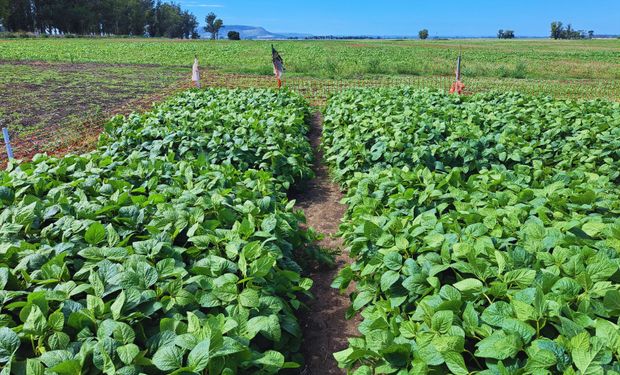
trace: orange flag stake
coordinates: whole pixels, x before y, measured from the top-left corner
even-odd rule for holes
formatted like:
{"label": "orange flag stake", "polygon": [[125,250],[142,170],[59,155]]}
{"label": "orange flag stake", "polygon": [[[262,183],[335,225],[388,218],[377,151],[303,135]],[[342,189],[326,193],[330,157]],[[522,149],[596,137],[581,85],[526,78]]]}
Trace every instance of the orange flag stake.
{"label": "orange flag stake", "polygon": [[282,86],[282,79],[285,69],[283,59],[275,49],[273,45],[272,46],[272,59],[274,70],[274,75],[275,75],[277,82],[277,86],[279,90]]}
{"label": "orange flag stake", "polygon": [[452,85],[450,90],[450,94],[454,94],[455,93],[461,96],[465,88],[465,86],[461,81],[461,62],[462,56],[460,51],[459,54],[457,61],[457,65],[455,73],[456,77],[455,81]]}

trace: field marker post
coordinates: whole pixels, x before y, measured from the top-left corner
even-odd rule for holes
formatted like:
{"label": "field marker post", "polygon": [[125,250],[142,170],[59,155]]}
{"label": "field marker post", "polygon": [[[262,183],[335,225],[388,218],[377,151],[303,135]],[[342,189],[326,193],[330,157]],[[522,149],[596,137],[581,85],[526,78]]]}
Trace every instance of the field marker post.
{"label": "field marker post", "polygon": [[196,87],[200,89],[201,88],[200,77],[199,66],[199,62],[197,56],[195,56],[194,65],[193,63],[192,72],[192,80],[195,84]]}
{"label": "field marker post", "polygon": [[13,159],[14,157],[11,145],[10,146],[10,142],[8,130],[6,127],[3,127],[2,132],[3,130],[3,135],[5,143],[7,154],[9,159]]}

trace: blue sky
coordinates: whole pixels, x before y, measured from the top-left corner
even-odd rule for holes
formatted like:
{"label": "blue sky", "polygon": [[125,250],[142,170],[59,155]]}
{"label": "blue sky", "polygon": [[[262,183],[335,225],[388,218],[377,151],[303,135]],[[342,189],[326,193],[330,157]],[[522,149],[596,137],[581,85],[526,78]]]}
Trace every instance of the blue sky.
{"label": "blue sky", "polygon": [[279,0],[177,0],[183,7],[191,10],[203,24],[206,13],[213,11],[229,25],[239,24],[243,25],[262,26],[273,32],[297,32],[324,35],[330,34],[339,35],[416,35],[419,29],[428,28],[432,36],[492,36],[501,28],[515,30],[517,36],[548,36],[550,22],[557,19],[572,24],[576,29],[593,30],[598,34],[620,34],[620,0],[468,0],[315,0],[311,1]]}

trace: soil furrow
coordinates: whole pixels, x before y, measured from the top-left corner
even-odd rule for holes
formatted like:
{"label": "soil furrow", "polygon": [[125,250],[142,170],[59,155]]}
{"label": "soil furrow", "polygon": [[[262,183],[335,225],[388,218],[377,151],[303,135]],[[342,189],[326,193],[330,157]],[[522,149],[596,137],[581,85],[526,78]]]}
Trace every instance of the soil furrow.
{"label": "soil furrow", "polygon": [[[330,286],[340,269],[352,261],[344,251],[336,259],[336,267],[332,269],[319,270],[310,275],[314,281],[312,292],[316,298],[309,303],[309,310],[302,321],[304,333],[303,353],[307,363],[301,373],[306,375],[341,374],[345,372],[338,367],[332,353],[345,349],[347,345],[347,337],[356,336],[358,319],[345,320],[345,313],[350,304],[348,295],[342,295]],[[340,202],[343,197],[341,190],[331,179],[327,168],[323,162],[323,156],[320,146],[322,131],[322,118],[319,111],[313,117],[308,137],[314,149],[315,158],[314,171],[317,177],[298,186],[290,197],[297,200],[297,207],[304,210],[307,220],[307,225],[323,235],[324,239],[318,243],[323,248],[344,250],[342,239],[335,236],[346,209]]]}

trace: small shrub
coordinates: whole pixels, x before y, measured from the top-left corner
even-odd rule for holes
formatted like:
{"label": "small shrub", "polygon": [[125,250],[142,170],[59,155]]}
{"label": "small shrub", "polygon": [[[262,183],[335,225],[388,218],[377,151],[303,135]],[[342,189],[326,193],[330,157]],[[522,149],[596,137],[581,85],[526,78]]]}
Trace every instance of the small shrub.
{"label": "small shrub", "polygon": [[518,62],[512,70],[510,67],[504,66],[499,67],[498,75],[502,78],[509,78],[522,79],[526,78],[527,74],[527,69],[526,65],[522,62]]}
{"label": "small shrub", "polygon": [[404,75],[418,76],[421,74],[420,73],[416,67],[412,65],[406,64],[400,64],[396,66],[395,71],[397,74]]}
{"label": "small shrub", "polygon": [[378,59],[372,59],[367,63],[367,67],[366,72],[369,74],[380,74],[384,73],[384,70],[382,61]]}
{"label": "small shrub", "polygon": [[518,62],[515,67],[514,71],[513,78],[522,79],[526,78],[527,74],[527,68],[524,62]]}
{"label": "small shrub", "polygon": [[339,66],[338,65],[335,61],[330,58],[325,62],[324,69],[328,77],[333,78],[337,76],[340,70]]}

